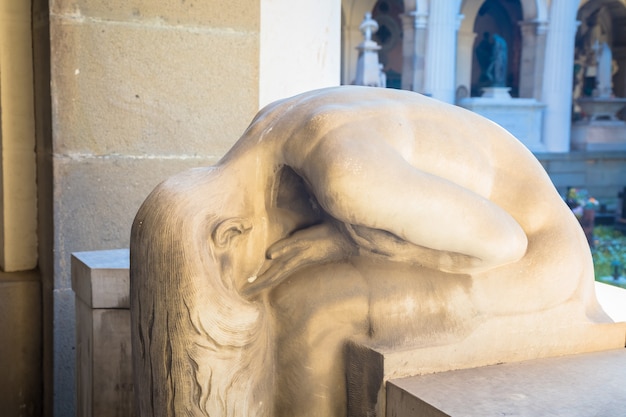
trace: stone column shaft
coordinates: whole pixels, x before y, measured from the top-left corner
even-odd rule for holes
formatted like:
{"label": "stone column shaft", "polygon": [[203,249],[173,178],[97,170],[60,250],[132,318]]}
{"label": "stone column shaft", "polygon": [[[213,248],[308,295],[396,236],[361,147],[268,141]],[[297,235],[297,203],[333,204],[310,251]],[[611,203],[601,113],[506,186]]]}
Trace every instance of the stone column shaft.
{"label": "stone column shaft", "polygon": [[456,35],[458,23],[458,1],[431,1],[429,21],[429,29],[427,43],[425,77],[425,93],[445,102],[454,103],[455,98],[456,42]]}
{"label": "stone column shaft", "polygon": [[413,83],[412,81],[413,91],[424,93],[425,77],[425,60],[427,44],[427,32],[428,14],[423,12],[419,12],[412,12],[414,19],[414,31],[413,72]]}
{"label": "stone column shaft", "polygon": [[520,23],[522,35],[522,45],[520,73],[519,97],[540,99],[541,95],[542,87],[543,70],[545,61],[546,35],[546,22],[534,20],[532,21],[525,21]]}
{"label": "stone column shaft", "polygon": [[456,86],[455,90],[462,86],[466,88],[469,96],[471,91],[472,71],[472,64],[474,52],[474,46],[476,35],[474,32],[465,32],[461,31],[458,35],[458,46],[456,80]]}
{"label": "stone column shaft", "polygon": [[570,148],[571,112],[575,35],[577,26],[576,17],[577,10],[569,0],[553,0],[551,6],[549,28],[547,34],[544,72],[542,94],[541,100],[546,104],[543,127],[543,138],[547,152],[568,152]]}
{"label": "stone column shaft", "polygon": [[404,90],[413,90],[413,82],[415,66],[415,49],[414,45],[415,37],[414,32],[413,15],[410,13],[401,14],[403,35],[402,48],[403,61],[402,68],[402,75],[401,88]]}

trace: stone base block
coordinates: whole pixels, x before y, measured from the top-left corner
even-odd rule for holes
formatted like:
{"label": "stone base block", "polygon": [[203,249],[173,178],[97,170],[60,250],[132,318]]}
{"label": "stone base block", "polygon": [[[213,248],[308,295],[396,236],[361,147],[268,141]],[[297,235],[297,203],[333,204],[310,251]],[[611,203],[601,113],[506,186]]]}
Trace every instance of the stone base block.
{"label": "stone base block", "polygon": [[131,417],[135,415],[134,408],[132,365],[132,351],[130,341],[130,311],[126,309],[92,309],[78,299],[76,303],[77,319],[77,416],[110,417]]}
{"label": "stone base block", "polygon": [[491,366],[392,380],[387,383],[387,416],[402,417],[416,416],[467,417],[502,416],[534,417],[539,416],[585,417],[590,416],[614,416],[623,415],[626,408],[626,390],[624,386],[624,376],[626,372],[626,348],[601,352]]}
{"label": "stone base block", "polygon": [[390,347],[378,344],[371,340],[355,340],[348,344],[346,354],[349,417],[375,416],[384,417],[386,398],[385,382],[394,379],[462,369],[467,369],[503,363],[512,363],[537,359],[623,348],[626,344],[626,323],[593,323],[581,315],[570,305],[565,304],[556,308],[541,312],[516,316],[492,318],[484,322],[465,338],[456,342],[436,346]]}
{"label": "stone base block", "polygon": [[626,150],[626,123],[618,120],[607,120],[605,121],[585,121],[574,123],[571,132],[571,147],[575,150],[598,151],[622,151]]}
{"label": "stone base block", "polygon": [[527,148],[534,152],[540,152],[545,151],[545,147],[542,141],[542,116],[545,105],[533,99],[504,97],[501,88],[494,91],[488,91],[485,96],[468,98],[460,100],[458,104],[465,108],[491,120],[504,128],[523,143]]}
{"label": "stone base block", "polygon": [[76,326],[77,350],[76,355],[77,417],[131,417],[135,415],[132,365],[132,350],[130,336],[129,283],[129,249],[73,253],[72,261],[72,284],[76,297]]}

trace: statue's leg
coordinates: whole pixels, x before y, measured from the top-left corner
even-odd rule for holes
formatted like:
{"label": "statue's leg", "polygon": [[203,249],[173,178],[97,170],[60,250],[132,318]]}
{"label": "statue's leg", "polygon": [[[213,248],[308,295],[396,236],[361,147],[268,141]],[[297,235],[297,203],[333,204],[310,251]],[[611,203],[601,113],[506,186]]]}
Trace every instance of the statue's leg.
{"label": "statue's leg", "polygon": [[[511,215],[487,198],[442,177],[433,175],[415,168],[393,148],[383,141],[366,137],[342,140],[340,136],[321,140],[313,151],[302,171],[321,205],[332,216],[346,223],[388,231],[413,244],[440,251],[446,251],[465,255],[475,258],[485,267],[494,267],[521,259],[526,250],[527,238],[521,227]],[[476,177],[479,182],[482,174],[477,173]]]}
{"label": "statue's leg", "polygon": [[333,263],[310,268],[296,273],[271,293],[270,297],[276,329],[276,401],[275,417],[313,417],[317,416],[334,417],[345,417],[347,408],[346,399],[344,348],[347,339],[367,334],[369,327],[369,289],[367,283],[356,269],[348,263]]}

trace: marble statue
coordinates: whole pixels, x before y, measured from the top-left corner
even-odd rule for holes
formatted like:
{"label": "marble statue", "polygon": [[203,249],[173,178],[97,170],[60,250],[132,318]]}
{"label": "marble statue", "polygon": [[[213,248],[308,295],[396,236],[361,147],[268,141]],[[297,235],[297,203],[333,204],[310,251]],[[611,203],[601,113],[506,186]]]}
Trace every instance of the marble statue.
{"label": "marble statue", "polygon": [[492,81],[492,85],[496,87],[506,87],[508,66],[507,68],[508,55],[506,42],[502,37],[497,34],[494,34],[493,39],[492,53],[490,65],[488,72]]}
{"label": "marble statue", "polygon": [[508,56],[506,40],[497,34],[491,36],[489,32],[483,32],[483,38],[476,48],[475,52],[477,60],[481,69],[481,73],[478,81],[483,85],[497,87],[506,87],[508,66],[507,65]]}
{"label": "marble statue", "polygon": [[612,58],[612,52],[607,43],[604,42],[596,49],[600,52],[597,55],[597,65],[598,69],[597,74],[597,83],[598,97],[603,98],[608,98],[613,95],[612,86],[613,88],[612,80],[614,73],[614,62]]}
{"label": "marble statue", "polygon": [[[271,104],[259,112],[236,145],[215,166],[190,170],[166,180],[150,194],[135,217],[131,239],[131,309],[135,388],[141,416],[346,416],[345,343],[354,336],[382,341],[389,346],[441,346],[466,338],[488,317],[508,317],[574,303],[572,320],[591,324],[609,321],[594,297],[591,257],[583,232],[538,162],[524,146],[499,126],[470,112],[411,92],[358,86],[346,86],[309,92]],[[532,342],[532,333],[523,336]]]}
{"label": "marble statue", "polygon": [[481,71],[479,78],[479,83],[487,85],[491,85],[492,79],[493,78],[490,72],[490,68],[492,60],[493,42],[492,44],[491,36],[489,32],[484,32],[482,40],[479,43],[475,50],[476,57]]}

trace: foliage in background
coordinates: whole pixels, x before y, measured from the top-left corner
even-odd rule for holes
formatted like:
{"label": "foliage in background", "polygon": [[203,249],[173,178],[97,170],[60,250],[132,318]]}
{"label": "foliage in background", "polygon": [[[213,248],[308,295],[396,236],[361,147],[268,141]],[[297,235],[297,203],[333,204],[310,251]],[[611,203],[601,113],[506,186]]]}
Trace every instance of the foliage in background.
{"label": "foliage in background", "polygon": [[566,203],[570,208],[579,220],[582,218],[584,208],[585,209],[597,209],[599,206],[599,202],[593,197],[591,197],[586,189],[574,188],[569,187],[566,193],[565,199]]}
{"label": "foliage in background", "polygon": [[594,229],[594,240],[595,246],[592,250],[592,254],[594,265],[595,276],[596,280],[626,288],[625,280],[622,278],[618,280],[606,279],[614,275],[614,269],[617,264],[619,275],[623,277],[625,275],[626,259],[626,235],[608,226],[599,226]]}

